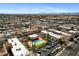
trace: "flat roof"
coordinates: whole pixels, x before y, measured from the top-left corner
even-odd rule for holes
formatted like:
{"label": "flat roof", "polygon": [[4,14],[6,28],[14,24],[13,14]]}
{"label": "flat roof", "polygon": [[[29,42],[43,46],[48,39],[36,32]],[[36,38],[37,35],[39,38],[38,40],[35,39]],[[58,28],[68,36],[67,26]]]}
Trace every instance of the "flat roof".
{"label": "flat roof", "polygon": [[29,35],[29,37],[33,37],[33,38],[39,35],[35,34],[31,34],[33,35]]}
{"label": "flat roof", "polygon": [[44,31],[40,31],[46,34],[47,34],[49,33],[45,30],[42,30]]}
{"label": "flat roof", "polygon": [[70,27],[64,26],[59,26],[59,27],[67,29],[72,29]]}
{"label": "flat roof", "polygon": [[52,32],[44,30],[45,31],[40,31],[46,34],[48,34],[53,37],[58,38],[59,39],[64,37],[61,35],[55,34]]}
{"label": "flat roof", "polygon": [[12,44],[13,47],[11,49],[13,53],[14,56],[22,56],[29,55],[29,52],[27,48],[16,38],[10,38],[12,39],[8,39],[8,42]]}
{"label": "flat roof", "polygon": [[67,36],[71,36],[71,34],[66,33],[58,30],[52,29],[48,29],[50,30],[63,35]]}
{"label": "flat roof", "polygon": [[64,37],[61,35],[55,34],[51,32],[49,32],[49,36],[50,35],[54,37],[60,39]]}
{"label": "flat roof", "polygon": [[79,31],[70,30],[69,33],[79,33]]}

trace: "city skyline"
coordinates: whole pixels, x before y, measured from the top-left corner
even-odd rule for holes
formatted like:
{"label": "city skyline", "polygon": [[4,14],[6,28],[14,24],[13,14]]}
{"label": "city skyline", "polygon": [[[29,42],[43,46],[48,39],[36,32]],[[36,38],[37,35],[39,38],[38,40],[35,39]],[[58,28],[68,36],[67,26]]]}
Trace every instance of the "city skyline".
{"label": "city skyline", "polygon": [[45,13],[72,13],[79,12],[79,3],[1,3],[0,6],[0,13],[5,14],[32,14]]}

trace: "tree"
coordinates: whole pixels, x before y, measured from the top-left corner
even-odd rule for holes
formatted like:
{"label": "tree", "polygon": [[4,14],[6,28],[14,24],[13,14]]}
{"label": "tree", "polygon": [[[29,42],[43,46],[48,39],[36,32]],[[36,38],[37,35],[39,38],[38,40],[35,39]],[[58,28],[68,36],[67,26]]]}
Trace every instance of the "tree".
{"label": "tree", "polygon": [[49,35],[46,35],[44,39],[44,40],[48,41],[49,39]]}

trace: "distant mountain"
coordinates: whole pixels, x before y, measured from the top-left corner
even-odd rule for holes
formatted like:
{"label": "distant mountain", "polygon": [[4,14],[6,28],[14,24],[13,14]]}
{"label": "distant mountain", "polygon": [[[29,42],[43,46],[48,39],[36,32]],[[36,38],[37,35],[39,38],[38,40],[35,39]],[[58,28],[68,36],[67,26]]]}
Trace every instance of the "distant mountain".
{"label": "distant mountain", "polygon": [[79,15],[79,12],[71,13],[51,13],[41,12],[41,13],[29,14],[0,14],[1,15]]}
{"label": "distant mountain", "polygon": [[45,14],[50,15],[79,15],[79,12],[73,13],[44,13],[46,12],[42,13],[44,12],[38,14],[47,15]]}

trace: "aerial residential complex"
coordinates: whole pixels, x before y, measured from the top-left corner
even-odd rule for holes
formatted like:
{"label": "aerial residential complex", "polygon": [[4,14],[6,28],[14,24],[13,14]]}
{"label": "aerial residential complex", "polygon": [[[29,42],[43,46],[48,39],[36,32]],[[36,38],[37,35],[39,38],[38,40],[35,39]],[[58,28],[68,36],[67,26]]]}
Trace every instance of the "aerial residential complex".
{"label": "aerial residential complex", "polygon": [[59,15],[55,14],[0,14],[0,56],[79,56],[79,17],[78,13],[77,15],[69,14],[71,15],[67,14],[57,14]]}

